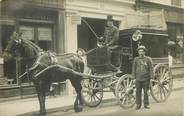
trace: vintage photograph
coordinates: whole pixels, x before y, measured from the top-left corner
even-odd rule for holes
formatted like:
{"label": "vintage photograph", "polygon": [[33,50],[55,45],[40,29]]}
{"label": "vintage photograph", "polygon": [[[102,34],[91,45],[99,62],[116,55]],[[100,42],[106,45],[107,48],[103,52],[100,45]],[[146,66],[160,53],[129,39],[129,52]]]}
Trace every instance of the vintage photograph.
{"label": "vintage photograph", "polygon": [[184,24],[184,0],[0,0],[0,116],[184,116]]}

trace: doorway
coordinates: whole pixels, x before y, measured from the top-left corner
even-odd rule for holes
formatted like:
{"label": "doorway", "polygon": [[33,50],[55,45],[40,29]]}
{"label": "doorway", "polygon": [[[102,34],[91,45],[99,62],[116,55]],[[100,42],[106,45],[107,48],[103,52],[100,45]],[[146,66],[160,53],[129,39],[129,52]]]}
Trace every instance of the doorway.
{"label": "doorway", "polygon": [[[12,59],[7,61],[5,60],[4,59],[3,67],[4,71],[3,69],[4,73],[4,77],[8,79],[12,79],[14,84],[15,82],[16,84],[16,63],[15,59]],[[14,25],[2,25],[2,47],[3,51],[4,51],[7,45],[9,40],[10,40],[10,36],[11,36],[15,29]]]}
{"label": "doorway", "polygon": [[[80,26],[79,24],[77,28],[78,44],[77,42],[78,48],[81,48],[85,50],[86,51],[87,51],[96,47],[97,45],[97,39],[90,29],[89,28],[87,24],[84,22],[87,22],[96,34],[99,37],[103,36],[103,35],[105,28],[106,24],[106,20],[104,19],[90,18],[86,18],[82,17],[82,20]],[[119,26],[119,22],[118,21],[114,21],[114,25],[118,27]]]}

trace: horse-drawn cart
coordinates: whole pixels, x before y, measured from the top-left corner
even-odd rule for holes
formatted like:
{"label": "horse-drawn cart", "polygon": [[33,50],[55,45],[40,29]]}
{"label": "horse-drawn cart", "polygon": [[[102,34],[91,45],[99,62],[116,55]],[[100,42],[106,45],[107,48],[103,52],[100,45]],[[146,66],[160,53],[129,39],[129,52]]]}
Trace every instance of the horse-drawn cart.
{"label": "horse-drawn cart", "polygon": [[[87,60],[89,68],[93,70],[91,75],[100,77],[102,78],[90,78],[84,79],[82,83],[83,87],[82,92],[82,96],[84,101],[87,106],[94,107],[100,104],[102,100],[103,96],[103,92],[109,92],[109,91],[113,92],[119,102],[120,106],[124,108],[129,108],[134,106],[135,102],[135,79],[131,76],[133,58],[138,55],[136,49],[140,43],[145,44],[148,49],[147,55],[151,57],[153,61],[154,67],[154,76],[151,80],[150,85],[150,93],[153,98],[156,102],[162,102],[166,100],[170,94],[172,90],[172,86],[173,82],[170,69],[168,63],[168,35],[165,31],[146,29],[128,29],[120,31],[120,38],[119,40],[120,50],[116,52],[120,52],[121,65],[121,69],[122,73],[118,74],[115,72],[109,71],[108,67],[111,65],[108,48],[104,47],[96,48],[87,54]],[[140,30],[141,36],[135,36],[136,30]]]}
{"label": "horse-drawn cart", "polygon": [[[120,31],[120,36],[119,43],[120,49],[114,52],[119,52],[121,61],[120,65],[121,73],[117,72],[113,72],[110,67],[111,67],[109,48],[105,46],[98,47],[92,50],[87,53],[87,63],[89,67],[93,72],[89,74],[81,73],[83,67],[83,63],[81,59],[75,54],[64,54],[56,57],[52,52],[48,51],[44,51],[36,45],[30,41],[26,39],[22,39],[19,34],[15,34],[10,40],[5,50],[4,57],[7,60],[18,56],[26,58],[33,58],[27,71],[20,76],[19,80],[23,79],[23,77],[27,77],[34,83],[38,96],[40,107],[40,115],[44,115],[46,113],[45,104],[46,93],[48,90],[52,82],[61,82],[69,79],[76,91],[77,95],[76,99],[74,103],[74,108],[76,112],[82,111],[83,100],[87,106],[93,107],[98,105],[101,103],[103,96],[103,92],[109,91],[113,92],[120,104],[124,108],[129,108],[135,105],[135,79],[131,76],[132,68],[132,64],[133,58],[138,55],[136,50],[139,44],[140,43],[144,44],[148,49],[147,55],[152,57],[154,66],[154,75],[150,82],[150,93],[156,102],[162,102],[166,100],[170,94],[172,90],[173,81],[168,63],[168,36],[165,31],[155,30],[145,29],[147,30],[140,29],[140,31],[135,31],[138,29],[128,29]],[[83,80],[81,83],[81,79]]]}

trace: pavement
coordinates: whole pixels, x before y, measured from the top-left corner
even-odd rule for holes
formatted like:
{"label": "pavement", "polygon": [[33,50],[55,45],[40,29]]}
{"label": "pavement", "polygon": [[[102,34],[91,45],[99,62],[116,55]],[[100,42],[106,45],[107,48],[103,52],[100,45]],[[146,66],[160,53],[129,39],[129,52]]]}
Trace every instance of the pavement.
{"label": "pavement", "polygon": [[[37,112],[39,109],[39,103],[37,97],[34,97],[30,98],[22,99],[6,100],[1,100],[0,98],[0,116],[15,116],[32,112]],[[56,109],[60,109],[62,108],[64,110],[70,108],[70,109],[73,108],[73,104],[75,99],[75,95],[73,96],[61,96],[57,95],[56,97],[47,97],[46,102],[46,106],[47,112],[52,111]],[[179,90],[184,89],[184,78],[177,78],[175,79],[174,80],[173,91],[175,91]],[[107,92],[104,94],[103,102],[109,102],[115,99],[115,95],[114,97],[113,93]]]}

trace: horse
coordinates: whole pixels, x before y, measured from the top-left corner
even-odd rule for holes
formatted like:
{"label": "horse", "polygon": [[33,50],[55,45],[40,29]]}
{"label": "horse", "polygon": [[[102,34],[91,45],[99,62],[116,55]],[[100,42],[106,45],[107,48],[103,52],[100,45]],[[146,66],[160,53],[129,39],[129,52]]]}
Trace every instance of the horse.
{"label": "horse", "polygon": [[60,55],[56,57],[54,53],[50,51],[45,51],[43,50],[38,46],[29,40],[24,39],[18,34],[14,34],[14,36],[11,36],[11,38],[7,46],[4,51],[3,55],[5,60],[16,57],[22,57],[28,60],[30,62],[26,65],[28,65],[28,70],[23,74],[27,73],[26,74],[30,79],[33,83],[36,89],[40,107],[40,111],[39,112],[41,116],[47,115],[46,114],[45,101],[47,92],[48,92],[52,82],[61,82],[66,81],[68,78],[75,89],[77,95],[74,104],[74,108],[75,112],[81,112],[83,108],[83,102],[81,94],[82,87],[81,84],[82,76],[76,75],[75,75],[69,71],[61,70],[58,68],[53,68],[44,72],[43,74],[37,77],[35,77],[36,74],[49,66],[56,64],[67,68],[77,72],[83,73],[84,68],[84,64],[81,58],[80,58],[75,54],[71,53]]}

